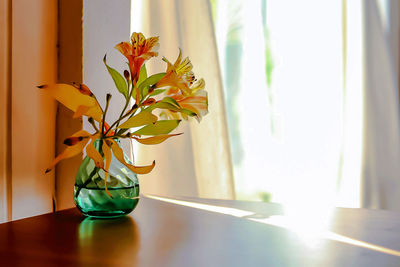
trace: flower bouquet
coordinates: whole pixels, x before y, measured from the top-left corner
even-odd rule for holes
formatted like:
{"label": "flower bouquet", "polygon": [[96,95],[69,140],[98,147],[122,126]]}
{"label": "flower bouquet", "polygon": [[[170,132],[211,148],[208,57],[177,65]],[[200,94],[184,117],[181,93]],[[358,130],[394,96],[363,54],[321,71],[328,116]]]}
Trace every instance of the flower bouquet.
{"label": "flower bouquet", "polygon": [[133,139],[141,144],[150,145],[160,144],[171,137],[181,134],[170,134],[182,121],[194,117],[199,121],[208,111],[208,104],[207,93],[204,89],[205,83],[203,79],[197,80],[192,70],[193,66],[188,58],[182,58],[182,54],[179,49],[179,56],[173,64],[165,58],[166,65],[166,72],[148,75],[145,64],[147,60],[158,56],[159,37],[153,37],[146,39],[142,33],[133,33],[130,42],[121,42],[114,47],[128,59],[129,70],[124,70],[122,74],[107,64],[105,55],[103,61],[118,90],[124,97],[125,101],[118,119],[110,124],[105,121],[112,95],[107,93],[105,107],[101,107],[96,97],[85,84],[50,84],[38,86],[47,94],[53,97],[65,106],[74,112],[73,118],[86,116],[93,129],[92,134],[82,129],[63,141],[67,147],[61,154],[56,157],[45,173],[50,172],[59,161],[78,155],[85,149],[86,155],[77,173],[74,194],[75,204],[82,213],[88,216],[101,217],[112,217],[124,215],[130,213],[138,203],[139,195],[139,186],[137,174],[146,174],[152,171],[155,166],[155,160],[149,166],[135,166],[125,154],[120,145],[120,138]]}

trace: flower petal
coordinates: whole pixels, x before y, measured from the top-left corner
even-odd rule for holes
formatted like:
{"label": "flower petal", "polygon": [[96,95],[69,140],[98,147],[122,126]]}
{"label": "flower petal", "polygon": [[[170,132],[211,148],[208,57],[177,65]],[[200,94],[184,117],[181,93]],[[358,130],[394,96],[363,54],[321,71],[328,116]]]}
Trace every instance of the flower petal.
{"label": "flower petal", "polygon": [[175,70],[177,68],[181,62],[182,58],[182,51],[180,47],[179,49],[179,54],[173,66]]}
{"label": "flower petal", "polygon": [[192,70],[193,66],[188,57],[186,57],[182,62],[177,65],[175,70],[178,75],[182,75],[188,73]]}
{"label": "flower petal", "polygon": [[168,86],[179,88],[182,92],[182,93],[186,95],[190,94],[190,89],[188,83],[185,82],[182,78],[183,77],[178,76],[176,72],[172,71],[173,72],[167,72],[167,74],[158,82],[157,83],[155,87],[158,88],[160,88]]}
{"label": "flower petal", "polygon": [[208,103],[207,92],[203,90],[199,90],[194,96],[187,97],[179,101],[178,101],[182,108],[189,110],[197,114],[198,121],[199,120],[208,113]]}
{"label": "flower petal", "polygon": [[128,42],[122,42],[118,44],[115,47],[118,51],[122,53],[125,57],[130,57],[128,56],[132,55],[132,45]]}
{"label": "flower petal", "polygon": [[201,90],[203,90],[205,87],[205,82],[203,78],[200,79],[193,84],[190,89],[191,89],[193,95],[194,94],[195,94]]}

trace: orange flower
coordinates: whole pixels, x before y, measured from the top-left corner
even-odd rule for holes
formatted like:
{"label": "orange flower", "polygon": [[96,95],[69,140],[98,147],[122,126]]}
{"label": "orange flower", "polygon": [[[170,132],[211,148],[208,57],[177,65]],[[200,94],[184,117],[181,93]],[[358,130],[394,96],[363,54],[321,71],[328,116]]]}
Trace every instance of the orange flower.
{"label": "orange flower", "polygon": [[153,37],[146,39],[142,33],[138,33],[134,32],[131,37],[131,43],[127,42],[122,42],[114,47],[123,54],[128,60],[132,77],[132,81],[136,82],[139,76],[140,70],[145,61],[149,59],[158,55],[156,51],[159,45],[158,41],[160,37]]}

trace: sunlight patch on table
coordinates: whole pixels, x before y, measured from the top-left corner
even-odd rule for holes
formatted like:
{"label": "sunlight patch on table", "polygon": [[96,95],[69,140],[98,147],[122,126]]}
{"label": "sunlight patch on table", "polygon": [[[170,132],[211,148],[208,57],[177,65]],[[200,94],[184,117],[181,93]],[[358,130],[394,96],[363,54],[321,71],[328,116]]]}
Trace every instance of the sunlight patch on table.
{"label": "sunlight patch on table", "polygon": [[324,239],[335,241],[391,255],[400,257],[400,251],[395,250],[338,234],[328,230],[329,224],[328,217],[329,219],[331,213],[327,213],[318,220],[318,216],[287,216],[275,215],[264,219],[252,218],[249,216],[256,215],[254,212],[228,207],[193,202],[148,195],[146,197],[157,200],[178,205],[185,206],[217,213],[222,214],[229,215],[260,223],[278,227],[286,229],[296,233],[299,238],[303,241],[306,246],[313,249],[317,248]]}

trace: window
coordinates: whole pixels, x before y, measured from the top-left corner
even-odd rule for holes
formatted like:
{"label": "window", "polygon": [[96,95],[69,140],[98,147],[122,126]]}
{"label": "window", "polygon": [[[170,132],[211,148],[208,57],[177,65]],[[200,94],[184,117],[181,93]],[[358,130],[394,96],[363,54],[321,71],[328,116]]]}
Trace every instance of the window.
{"label": "window", "polygon": [[[289,204],[319,202],[324,205],[334,203],[346,206],[359,206],[359,189],[360,185],[362,117],[361,56],[361,6],[359,2],[306,0],[300,1],[276,1],[210,0],[212,9],[220,61],[223,77],[236,190],[238,199],[271,201]],[[357,11],[351,13],[347,9]]]}

